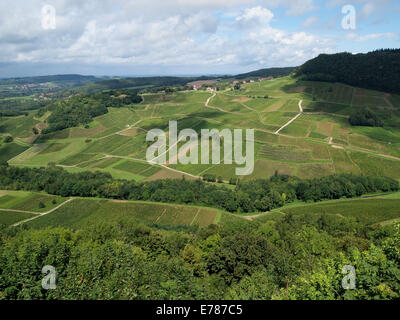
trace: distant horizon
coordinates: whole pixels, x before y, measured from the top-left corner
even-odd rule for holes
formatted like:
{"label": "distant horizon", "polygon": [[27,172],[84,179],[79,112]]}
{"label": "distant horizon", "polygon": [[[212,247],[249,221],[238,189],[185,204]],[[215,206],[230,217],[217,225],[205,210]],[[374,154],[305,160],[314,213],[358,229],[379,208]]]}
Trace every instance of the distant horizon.
{"label": "distant horizon", "polygon": [[96,76],[146,77],[151,76],[232,75],[272,67],[298,66],[322,53],[329,54],[343,52],[364,53],[381,48],[400,48],[400,3],[396,0],[356,0],[350,3],[343,0],[318,1],[314,0],[233,0],[228,3],[224,0],[164,0],[128,1],[118,0],[90,1],[84,5],[80,2],[48,0],[45,4],[41,1],[6,0],[0,3],[0,44],[2,49],[0,53],[0,75],[7,78],[61,74],[88,74]]}
{"label": "distant horizon", "polygon": [[18,76],[5,76],[7,77],[0,76],[0,79],[7,79],[28,78],[35,77],[58,76],[66,76],[70,75],[85,76],[92,76],[98,78],[136,78],[159,77],[215,77],[234,76],[239,74],[246,73],[263,69],[286,68],[296,68],[297,66],[293,67],[292,65],[288,67],[268,67],[255,70],[252,69],[248,71],[239,73],[211,74],[205,74],[201,73],[193,74],[134,74],[120,75],[116,74],[114,75],[100,74],[98,75],[94,74],[72,73],[68,73],[38,74],[34,74]]}
{"label": "distant horizon", "polygon": [[[165,71],[165,68],[160,68],[160,72],[144,73],[112,73],[111,71],[108,73],[101,73],[100,69],[107,68],[114,69],[121,69],[121,67],[122,66],[98,65],[92,65],[70,64],[66,65],[61,63],[59,64],[52,64],[4,62],[0,62],[0,70],[1,72],[0,79],[24,78],[45,76],[68,75],[93,76],[99,78],[105,77],[114,78],[129,78],[152,77],[200,77],[204,76],[208,77],[233,76],[246,73],[264,69],[285,68],[296,68],[311,59],[307,59],[302,64],[289,66],[261,66],[257,69],[253,68],[244,68],[235,72],[231,71],[216,73],[203,72],[191,73],[175,73]],[[355,52],[343,51],[328,53],[331,54],[335,54],[347,52],[354,54],[364,54],[379,50],[400,50],[400,44],[399,47],[385,48],[378,47],[364,52]],[[55,69],[68,70],[73,69],[76,71],[70,72],[51,72]],[[24,73],[26,69],[37,70],[30,73]],[[174,69],[174,66],[171,66],[166,69]],[[124,70],[130,66],[122,67]],[[146,70],[146,65],[141,67]],[[156,67],[152,66],[150,67],[153,69]],[[47,72],[41,70],[49,70]],[[92,69],[92,73],[88,71]]]}

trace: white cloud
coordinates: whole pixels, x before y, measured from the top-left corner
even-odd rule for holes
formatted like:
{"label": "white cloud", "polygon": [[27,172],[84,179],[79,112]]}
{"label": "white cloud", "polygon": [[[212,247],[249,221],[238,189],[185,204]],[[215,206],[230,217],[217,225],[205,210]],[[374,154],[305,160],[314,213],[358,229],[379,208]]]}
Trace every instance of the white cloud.
{"label": "white cloud", "polygon": [[308,17],[304,22],[303,20],[302,26],[306,28],[308,28],[314,25],[318,22],[319,18],[318,16],[310,16],[312,17]]}
{"label": "white cloud", "polygon": [[[297,65],[321,52],[330,52],[335,44],[304,32],[290,32],[272,27],[274,16],[272,10],[279,5],[284,6],[290,14],[298,14],[314,9],[313,0],[297,1],[280,0],[276,1],[266,0],[259,1],[245,0],[168,0],[161,1],[147,0],[124,1],[120,0],[103,0],[100,5],[98,1],[90,0],[84,2],[76,0],[48,0],[47,3],[54,5],[57,11],[57,30],[43,30],[41,26],[42,1],[3,0],[0,4],[0,61],[7,62],[78,63],[95,64],[117,64],[142,66],[149,65],[167,66],[198,65],[210,68],[214,66],[231,65],[258,67]],[[231,13],[231,20],[218,19],[221,12]],[[229,30],[226,33],[218,30]]]}
{"label": "white cloud", "polygon": [[363,18],[367,18],[371,16],[371,15],[377,11],[375,6],[376,5],[370,2],[365,4],[364,5],[360,12],[361,17]]}
{"label": "white cloud", "polygon": [[256,27],[269,26],[270,23],[274,16],[272,12],[269,10],[260,6],[257,7],[245,9],[243,13],[237,17],[236,16],[236,21],[240,27],[248,28],[248,27],[252,28]]}

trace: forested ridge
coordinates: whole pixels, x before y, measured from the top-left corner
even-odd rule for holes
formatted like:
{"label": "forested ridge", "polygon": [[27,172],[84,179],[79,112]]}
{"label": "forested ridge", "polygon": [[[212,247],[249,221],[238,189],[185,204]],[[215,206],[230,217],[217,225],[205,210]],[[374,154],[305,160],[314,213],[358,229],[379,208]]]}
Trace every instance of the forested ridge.
{"label": "forested ridge", "polygon": [[190,82],[195,81],[212,79],[216,79],[216,77],[208,77],[204,76],[198,77],[185,77],[160,76],[156,77],[139,77],[111,79],[104,80],[88,84],[79,88],[75,88],[70,91],[76,93],[84,93],[86,94],[100,92],[106,90],[115,90],[127,88],[157,88],[173,86],[183,86]]}
{"label": "forested ridge", "polygon": [[400,93],[400,49],[383,49],[363,54],[354,54],[345,52],[336,54],[322,54],[315,58],[308,61],[296,70],[296,75],[299,79],[315,81],[340,82],[358,87],[394,93]]}
{"label": "forested ridge", "polygon": [[159,180],[148,182],[139,182],[113,179],[109,173],[93,172],[70,173],[61,168],[51,165],[46,168],[21,168],[3,165],[0,168],[0,189],[36,191],[44,191],[50,194],[65,196],[98,197],[115,199],[152,201],[159,202],[202,205],[218,208],[231,212],[263,212],[280,207],[297,199],[303,201],[319,201],[327,199],[353,198],[367,193],[378,192],[399,191],[399,182],[388,177],[368,176],[358,176],[349,174],[335,175],[317,179],[303,180],[290,176],[277,174],[268,179],[238,183],[234,190],[225,187],[207,183],[200,180],[192,181],[183,179],[168,180]]}
{"label": "forested ridge", "polygon": [[114,108],[126,107],[135,103],[140,103],[142,100],[141,96],[134,91],[124,89],[126,90],[112,90],[90,95],[76,95],[64,100],[60,100],[48,105],[39,111],[37,115],[42,115],[48,110],[52,112],[50,116],[47,119],[49,126],[43,130],[44,134],[76,126],[88,124],[96,117],[108,113],[108,107],[116,107]]}
{"label": "forested ridge", "polygon": [[292,73],[297,68],[293,67],[287,67],[285,68],[270,68],[262,69],[246,73],[236,75],[234,78],[237,79],[253,78],[268,77],[272,76],[273,77],[286,76]]}

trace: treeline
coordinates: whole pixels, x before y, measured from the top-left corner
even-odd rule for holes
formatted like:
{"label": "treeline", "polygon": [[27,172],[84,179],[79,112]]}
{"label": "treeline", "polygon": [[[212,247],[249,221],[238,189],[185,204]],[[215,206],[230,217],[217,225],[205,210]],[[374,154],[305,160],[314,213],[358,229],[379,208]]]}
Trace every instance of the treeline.
{"label": "treeline", "polygon": [[371,89],[395,93],[400,93],[400,49],[387,49],[385,50],[379,50],[363,54],[340,53],[336,54],[322,54],[315,58],[306,62],[296,72],[296,76],[303,80],[337,82],[341,82],[346,84],[363,88]]}
{"label": "treeline", "polygon": [[96,99],[100,100],[101,102],[105,104],[109,107],[113,107],[117,108],[124,107],[128,105],[135,104],[142,102],[142,98],[136,91],[132,90],[124,89],[118,90],[112,90],[106,91],[92,95]]}
{"label": "treeline", "polygon": [[357,176],[348,174],[331,176],[318,179],[303,180],[285,175],[275,175],[269,179],[244,182],[239,181],[234,190],[228,188],[224,186],[206,183],[200,180],[190,181],[184,179],[168,180],[160,180],[148,182],[139,182],[113,179],[109,173],[93,172],[69,173],[61,168],[51,165],[46,168],[21,168],[2,165],[0,169],[0,189],[5,189],[35,191],[44,191],[50,194],[65,196],[97,197],[130,200],[138,200],[171,203],[202,205],[219,208],[231,212],[262,212],[277,208],[297,199],[303,201],[318,201],[326,199],[338,199],[342,197],[350,198],[373,192],[399,191],[399,184],[396,180],[386,177],[364,176]]}
{"label": "treeline", "polygon": [[[116,107],[114,108],[124,107],[136,103],[140,103],[142,99],[135,91],[127,90],[110,90],[112,91],[103,92],[91,95],[77,95],[65,100],[59,100],[47,106],[45,110],[50,110],[52,113],[47,119],[49,126],[41,132],[45,134],[90,123],[93,119],[95,117],[108,113],[108,107]],[[44,109],[39,112],[44,113]]]}
{"label": "treeline", "polygon": [[382,127],[384,124],[377,114],[368,108],[360,108],[355,111],[350,115],[349,119],[349,123],[354,126],[363,126],[378,127]]}

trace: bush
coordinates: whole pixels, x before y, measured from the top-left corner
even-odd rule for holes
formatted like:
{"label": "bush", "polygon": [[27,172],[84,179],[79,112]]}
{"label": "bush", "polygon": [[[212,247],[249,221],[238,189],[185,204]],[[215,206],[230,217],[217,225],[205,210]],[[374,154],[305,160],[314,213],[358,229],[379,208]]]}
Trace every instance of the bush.
{"label": "bush", "polygon": [[13,141],[13,137],[11,136],[6,136],[3,141],[6,143],[9,143]]}
{"label": "bush", "polygon": [[209,182],[216,182],[216,175],[212,174],[206,174],[204,175],[203,176],[203,180]]}
{"label": "bush", "polygon": [[381,127],[383,126],[383,122],[374,112],[367,108],[363,109],[360,109],[356,111],[351,115],[349,119],[349,123],[354,126],[364,126],[377,127]]}

